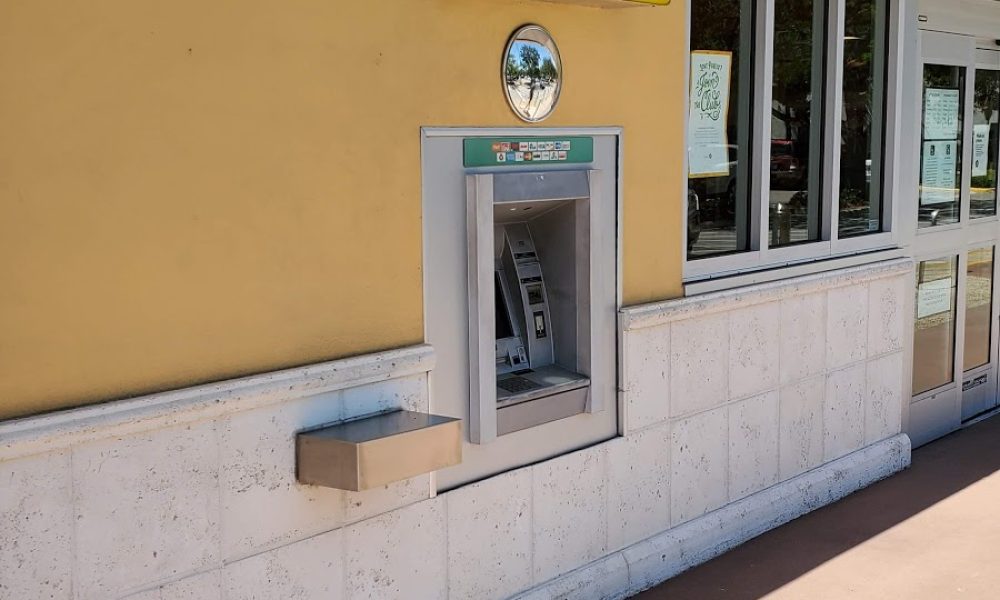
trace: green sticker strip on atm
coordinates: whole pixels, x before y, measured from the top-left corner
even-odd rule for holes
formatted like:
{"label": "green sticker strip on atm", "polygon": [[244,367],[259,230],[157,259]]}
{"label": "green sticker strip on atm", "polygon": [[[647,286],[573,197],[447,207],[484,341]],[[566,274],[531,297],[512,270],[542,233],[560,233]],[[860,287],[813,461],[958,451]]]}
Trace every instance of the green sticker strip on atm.
{"label": "green sticker strip on atm", "polygon": [[576,163],[589,163],[593,161],[593,137],[536,138],[525,137],[523,138],[464,138],[463,161],[465,167],[485,167],[526,166],[534,163],[551,164]]}

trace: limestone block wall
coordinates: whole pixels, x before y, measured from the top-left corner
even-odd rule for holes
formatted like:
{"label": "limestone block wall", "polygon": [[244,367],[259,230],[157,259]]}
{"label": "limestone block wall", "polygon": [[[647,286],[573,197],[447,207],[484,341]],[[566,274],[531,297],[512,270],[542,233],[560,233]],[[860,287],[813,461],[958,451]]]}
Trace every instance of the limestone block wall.
{"label": "limestone block wall", "polygon": [[664,493],[669,497],[669,525],[677,525],[901,432],[906,334],[905,301],[911,287],[912,261],[902,259],[633,308],[622,312],[622,391],[625,434],[655,432],[669,439],[659,454],[670,463],[670,481]]}
{"label": "limestone block wall", "polygon": [[749,538],[905,467],[909,460],[908,438],[899,434],[905,321],[902,309],[911,263],[899,261],[628,309],[621,314],[621,373],[622,437],[435,496],[429,475],[359,494],[299,485],[294,478],[294,436],[298,430],[394,407],[424,410],[428,404],[427,374],[433,367],[433,349],[419,346],[0,424],[0,599],[229,600],[259,598],[619,598],[649,586]]}

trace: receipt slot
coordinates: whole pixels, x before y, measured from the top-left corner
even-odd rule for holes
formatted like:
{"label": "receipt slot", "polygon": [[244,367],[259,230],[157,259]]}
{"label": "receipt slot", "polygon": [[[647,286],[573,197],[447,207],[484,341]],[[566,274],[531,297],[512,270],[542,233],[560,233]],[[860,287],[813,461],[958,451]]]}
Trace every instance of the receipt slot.
{"label": "receipt slot", "polygon": [[429,374],[430,412],[463,419],[462,463],[436,472],[437,490],[446,489],[612,438],[618,434],[617,319],[620,297],[618,233],[619,131],[610,128],[580,132],[548,129],[533,136],[517,130],[424,130],[422,149],[425,337],[434,350],[435,363]]}

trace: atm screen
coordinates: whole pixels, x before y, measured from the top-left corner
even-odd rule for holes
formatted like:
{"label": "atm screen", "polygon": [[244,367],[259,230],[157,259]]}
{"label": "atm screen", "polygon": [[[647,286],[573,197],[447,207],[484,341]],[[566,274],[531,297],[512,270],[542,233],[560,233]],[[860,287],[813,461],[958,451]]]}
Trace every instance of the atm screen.
{"label": "atm screen", "polygon": [[502,290],[499,270],[495,274],[495,331],[497,340],[514,337],[514,334],[510,316]]}

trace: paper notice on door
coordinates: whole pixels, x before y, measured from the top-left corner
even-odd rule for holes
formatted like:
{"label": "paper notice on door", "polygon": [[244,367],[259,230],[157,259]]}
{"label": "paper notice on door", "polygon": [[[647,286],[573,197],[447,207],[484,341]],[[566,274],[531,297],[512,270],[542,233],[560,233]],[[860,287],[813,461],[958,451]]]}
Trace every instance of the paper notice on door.
{"label": "paper notice on door", "polygon": [[959,135],[960,97],[960,90],[927,88],[924,97],[924,131],[923,136],[925,140],[957,140]]}
{"label": "paper notice on door", "polygon": [[952,278],[945,278],[923,283],[918,286],[917,297],[917,319],[951,311],[952,303],[951,299],[952,283]]}
{"label": "paper notice on door", "polygon": [[688,128],[688,147],[689,178],[723,177],[730,175],[730,163],[727,130],[732,56],[732,52],[706,51],[691,51],[691,77]]}
{"label": "paper notice on door", "polygon": [[951,141],[939,141],[937,142],[924,142],[921,171],[920,205],[928,205],[953,202],[957,199],[957,142]]}
{"label": "paper notice on door", "polygon": [[988,149],[990,128],[990,124],[975,124],[973,132],[973,144],[972,167],[971,173],[973,177],[979,177],[988,175]]}

